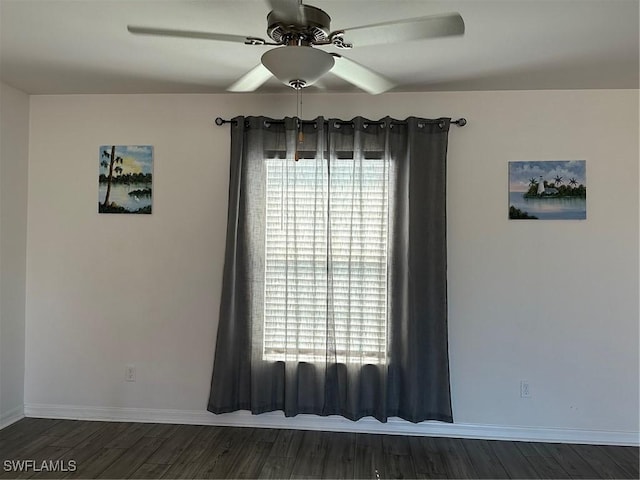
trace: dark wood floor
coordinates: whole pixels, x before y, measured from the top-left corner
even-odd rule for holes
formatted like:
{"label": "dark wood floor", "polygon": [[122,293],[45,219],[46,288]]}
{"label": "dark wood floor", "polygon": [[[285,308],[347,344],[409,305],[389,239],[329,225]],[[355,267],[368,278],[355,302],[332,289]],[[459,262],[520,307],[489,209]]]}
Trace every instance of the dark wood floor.
{"label": "dark wood floor", "polygon": [[[0,431],[0,478],[319,478],[639,478],[639,450],[635,447],[622,447],[515,442],[286,430],[179,425],[77,421],[26,418]],[[23,472],[6,470],[18,467],[17,460],[31,460],[36,467]]]}

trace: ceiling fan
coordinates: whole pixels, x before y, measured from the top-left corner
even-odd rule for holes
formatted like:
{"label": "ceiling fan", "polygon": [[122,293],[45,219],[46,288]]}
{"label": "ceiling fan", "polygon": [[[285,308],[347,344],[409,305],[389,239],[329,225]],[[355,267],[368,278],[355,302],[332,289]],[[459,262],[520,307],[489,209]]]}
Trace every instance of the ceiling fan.
{"label": "ceiling fan", "polygon": [[315,47],[334,46],[340,49],[348,49],[366,46],[464,34],[464,22],[459,13],[453,13],[379,23],[334,31],[330,30],[331,17],[319,8],[301,3],[301,0],[267,0],[271,10],[267,17],[267,35],[271,41],[257,37],[196,31],[167,29],[128,25],[127,29],[132,34],[200,39],[228,42],[237,42],[249,45],[264,45],[277,47],[269,50],[262,55],[260,63],[226,89],[235,92],[248,92],[256,90],[273,75],[291,88],[300,89],[311,85],[329,71],[348,82],[372,94],[379,94],[395,86],[390,80],[362,65],[340,54],[326,52]]}

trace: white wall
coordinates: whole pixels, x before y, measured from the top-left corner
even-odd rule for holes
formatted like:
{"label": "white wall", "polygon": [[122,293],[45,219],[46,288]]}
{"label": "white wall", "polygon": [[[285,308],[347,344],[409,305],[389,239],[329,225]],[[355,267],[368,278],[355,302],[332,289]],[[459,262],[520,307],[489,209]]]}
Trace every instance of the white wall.
{"label": "white wall", "polygon": [[[492,425],[616,432],[638,432],[638,91],[522,91],[363,95],[358,94],[304,95],[304,116],[370,117],[465,116],[470,122],[465,128],[451,127],[448,182],[450,349],[454,418],[461,424]],[[32,413],[62,411],[63,406],[157,409],[204,412],[209,391],[223,264],[228,182],[229,129],[212,124],[216,116],[228,118],[238,114],[294,115],[295,95],[162,95],[36,96],[31,98],[27,267],[25,403]],[[507,221],[507,162],[511,160],[565,160],[587,160],[588,204],[587,221]],[[97,157],[99,144],[152,144],[155,150],[154,209],[151,216],[97,215]],[[137,366],[137,382],[124,383],[125,364]],[[533,397],[520,399],[519,380],[529,381]]]}
{"label": "white wall", "polygon": [[29,128],[29,99],[28,95],[0,82],[0,427],[17,419],[22,415],[24,400],[25,332],[25,312],[27,205],[28,142]]}

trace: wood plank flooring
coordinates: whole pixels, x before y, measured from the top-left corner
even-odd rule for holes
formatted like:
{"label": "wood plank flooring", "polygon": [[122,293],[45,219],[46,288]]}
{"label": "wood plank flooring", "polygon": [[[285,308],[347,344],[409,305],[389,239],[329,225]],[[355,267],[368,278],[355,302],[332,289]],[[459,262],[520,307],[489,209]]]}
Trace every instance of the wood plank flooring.
{"label": "wood plank flooring", "polygon": [[637,447],[626,447],[516,442],[306,431],[223,427],[40,419],[26,418],[0,431],[0,478],[341,478],[635,478],[639,478],[639,451]]}

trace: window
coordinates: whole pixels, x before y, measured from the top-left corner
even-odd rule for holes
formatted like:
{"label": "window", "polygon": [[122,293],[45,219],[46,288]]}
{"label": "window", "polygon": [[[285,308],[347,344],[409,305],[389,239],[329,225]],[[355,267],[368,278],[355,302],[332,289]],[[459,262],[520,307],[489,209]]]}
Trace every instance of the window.
{"label": "window", "polygon": [[277,158],[266,160],[266,216],[263,359],[274,361],[288,359],[311,362],[327,361],[327,350],[335,353],[337,361],[345,363],[382,363],[386,361],[387,281],[388,165],[374,154],[364,159],[354,159],[352,154],[344,154],[329,165],[326,160],[304,158],[296,162]]}

